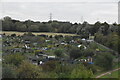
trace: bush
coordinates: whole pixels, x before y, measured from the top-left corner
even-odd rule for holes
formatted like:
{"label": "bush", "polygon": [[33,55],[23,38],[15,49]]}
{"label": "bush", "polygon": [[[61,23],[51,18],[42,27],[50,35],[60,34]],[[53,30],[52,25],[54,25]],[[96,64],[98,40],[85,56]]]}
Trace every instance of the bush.
{"label": "bush", "polygon": [[2,72],[2,78],[16,78],[17,77],[17,73],[15,67],[15,66],[7,64],[8,65],[3,65]]}
{"label": "bush", "polygon": [[82,65],[76,65],[76,66],[71,73],[70,78],[89,78],[93,76],[93,74],[91,70],[89,70]]}
{"label": "bush", "polygon": [[[39,73],[42,71],[42,70],[43,69],[38,66],[34,65],[27,61],[23,61],[21,65],[19,66],[17,72],[18,70],[18,76],[17,74],[18,78],[38,78],[44,76],[43,75]],[[41,76],[41,75],[42,75],[43,76]]]}
{"label": "bush", "polygon": [[15,37],[17,35],[15,34],[11,34],[11,37]]}
{"label": "bush", "polygon": [[11,55],[7,55],[3,57],[4,59],[4,61],[3,62],[8,64],[12,64],[16,66],[20,65],[21,63],[25,58],[25,57],[20,54],[9,54]]}

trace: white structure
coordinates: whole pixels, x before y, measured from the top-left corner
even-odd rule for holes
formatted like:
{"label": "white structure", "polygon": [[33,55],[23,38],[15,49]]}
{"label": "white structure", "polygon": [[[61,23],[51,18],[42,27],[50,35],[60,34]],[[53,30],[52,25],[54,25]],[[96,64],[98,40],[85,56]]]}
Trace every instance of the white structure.
{"label": "white structure", "polygon": [[93,42],[95,40],[87,40],[87,42]]}
{"label": "white structure", "polygon": [[81,40],[85,41],[87,39],[84,38]]}
{"label": "white structure", "polygon": [[30,46],[29,48],[26,44],[25,47],[26,49],[30,49]]}
{"label": "white structure", "polygon": [[[82,45],[79,45],[76,47],[80,48]],[[86,46],[82,46],[85,48],[83,49],[87,49],[87,47]]]}
{"label": "white structure", "polygon": [[33,63],[35,65],[39,65],[37,63]]}
{"label": "white structure", "polygon": [[55,58],[55,56],[48,56],[48,58]]}
{"label": "white structure", "polygon": [[82,45],[78,45],[79,49]]}
{"label": "white structure", "polygon": [[2,35],[0,35],[0,38],[2,38]]}
{"label": "white structure", "polygon": [[38,63],[42,64],[44,62],[41,61]]}
{"label": "white structure", "polygon": [[49,42],[51,40],[45,40],[45,42]]}
{"label": "white structure", "polygon": [[2,60],[3,59],[0,59],[0,63]]}

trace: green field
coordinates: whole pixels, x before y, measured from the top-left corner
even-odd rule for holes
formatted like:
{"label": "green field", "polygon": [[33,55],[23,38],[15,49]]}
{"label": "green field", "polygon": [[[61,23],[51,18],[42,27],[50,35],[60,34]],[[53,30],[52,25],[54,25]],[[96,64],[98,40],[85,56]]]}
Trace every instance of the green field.
{"label": "green field", "polygon": [[[54,36],[57,35],[70,36],[79,36],[77,34],[73,34],[61,33],[56,33],[44,32],[33,32],[34,35],[39,35],[44,34],[50,36],[50,35]],[[5,33],[7,35],[15,34],[18,35],[22,35],[27,32],[19,32],[7,31],[3,31],[1,32],[0,33],[0,34],[4,34]]]}

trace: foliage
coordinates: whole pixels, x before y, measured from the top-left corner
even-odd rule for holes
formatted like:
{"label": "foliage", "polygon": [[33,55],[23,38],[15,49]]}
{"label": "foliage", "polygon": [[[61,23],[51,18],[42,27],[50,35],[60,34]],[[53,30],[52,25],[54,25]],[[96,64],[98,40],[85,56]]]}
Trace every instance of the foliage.
{"label": "foliage", "polygon": [[56,61],[51,60],[51,61],[46,62],[43,66],[42,64],[43,71],[49,71],[47,72],[52,71],[53,71],[57,65],[58,62]]}
{"label": "foliage", "polygon": [[86,68],[82,65],[76,65],[76,66],[71,73],[70,77],[73,78],[90,78],[93,74],[91,70],[87,70],[87,68]]}
{"label": "foliage", "polygon": [[40,74],[42,69],[43,68],[41,68],[38,66],[34,65],[27,61],[23,61],[19,67],[18,66],[17,72],[18,70],[18,76],[17,74],[18,78],[38,78],[43,76],[45,74]]}
{"label": "foliage", "polygon": [[113,63],[112,64],[113,60],[113,55],[110,53],[106,53],[108,52],[104,53],[99,53],[95,58],[95,65],[99,66],[100,67],[104,68],[104,70],[108,70],[112,69],[113,65],[112,67]]}
{"label": "foliage", "polygon": [[8,64],[4,64],[2,68],[2,78],[16,78],[17,76],[16,67],[14,65]]}
{"label": "foliage", "polygon": [[63,50],[61,49],[56,49],[54,52],[54,54],[58,57],[63,57],[64,55],[63,54]]}
{"label": "foliage", "polygon": [[64,33],[72,33],[81,35],[81,37],[88,38],[89,34],[93,35],[98,32],[99,32],[104,35],[106,35],[112,32],[120,32],[116,29],[118,29],[118,25],[117,24],[113,24],[111,25],[105,22],[103,23],[97,22],[94,24],[89,24],[88,22],[84,22],[81,24],[79,23],[78,25],[77,23],[73,24],[69,22],[52,21],[50,22],[35,22],[30,20],[22,21],[14,20],[11,18],[7,16],[2,20],[2,30],[5,31],[14,31],[29,32],[49,32]]}
{"label": "foliage", "polygon": [[3,56],[4,60],[4,63],[8,64],[12,64],[16,66],[20,65],[21,63],[25,58],[23,55],[19,54],[9,54],[11,55]]}
{"label": "foliage", "polygon": [[74,59],[78,58],[82,56],[81,50],[78,48],[73,47],[70,51],[69,53],[70,57],[70,58]]}

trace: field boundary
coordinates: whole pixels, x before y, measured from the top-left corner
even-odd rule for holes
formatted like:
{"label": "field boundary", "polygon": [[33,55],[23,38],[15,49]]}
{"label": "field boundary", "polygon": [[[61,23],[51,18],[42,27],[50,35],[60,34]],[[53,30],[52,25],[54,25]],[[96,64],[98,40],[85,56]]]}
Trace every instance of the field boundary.
{"label": "field boundary", "polygon": [[[33,34],[38,35],[44,34],[49,36],[52,35],[54,36],[57,35],[70,36],[80,36],[76,34],[64,33],[58,33],[46,32],[32,32]],[[18,35],[22,35],[27,32],[21,32],[9,31],[1,31],[0,34],[4,34],[5,33],[7,35],[15,34]]]}

